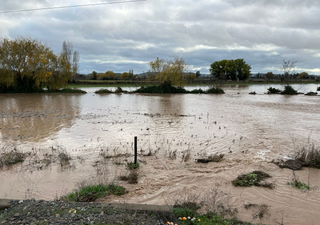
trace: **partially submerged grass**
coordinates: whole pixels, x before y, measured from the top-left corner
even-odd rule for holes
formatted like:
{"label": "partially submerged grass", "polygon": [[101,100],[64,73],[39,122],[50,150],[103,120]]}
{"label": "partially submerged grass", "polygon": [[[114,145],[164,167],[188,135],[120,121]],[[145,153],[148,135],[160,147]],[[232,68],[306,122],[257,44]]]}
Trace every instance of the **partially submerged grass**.
{"label": "partially submerged grass", "polygon": [[297,151],[294,158],[298,161],[302,163],[302,166],[315,168],[320,169],[320,149],[315,147],[315,145],[313,144],[308,144],[308,146],[303,147]]}
{"label": "partially submerged grass", "polygon": [[129,163],[127,163],[127,168],[130,170],[135,170],[139,168],[140,166],[140,164],[138,163],[134,164],[136,163],[131,162]]}
{"label": "partially submerged grass", "polygon": [[119,196],[124,194],[127,193],[126,189],[120,186],[112,184],[107,185],[101,184],[95,185],[85,184],[81,186],[80,185],[79,189],[73,191],[65,196],[60,197],[60,200],[66,201],[83,202],[91,202],[96,200],[96,199],[104,197],[110,195],[117,195]]}
{"label": "partially submerged grass", "polygon": [[271,177],[270,175],[264,172],[260,171],[253,171],[252,173],[244,174],[237,177],[237,179],[233,180],[232,183],[235,186],[247,187],[254,186],[261,186],[266,187],[272,189],[274,188],[274,185],[272,183],[262,182],[264,183],[260,182]]}
{"label": "partially submerged grass", "polygon": [[0,156],[0,168],[7,166],[9,166],[23,162],[26,156],[26,154],[21,152],[15,148],[14,149],[8,152],[1,153]]}
{"label": "partially submerged grass", "polygon": [[253,219],[260,218],[258,219],[262,219],[270,215],[269,208],[269,206],[265,204],[253,204],[249,203],[249,204],[244,205],[244,208],[248,210],[251,209],[253,210]]}

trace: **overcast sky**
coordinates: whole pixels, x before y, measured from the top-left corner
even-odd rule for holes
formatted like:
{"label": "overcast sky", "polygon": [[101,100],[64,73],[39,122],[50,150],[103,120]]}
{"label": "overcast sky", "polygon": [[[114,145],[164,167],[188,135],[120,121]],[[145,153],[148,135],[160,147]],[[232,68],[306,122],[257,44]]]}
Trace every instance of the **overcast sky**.
{"label": "overcast sky", "polygon": [[252,73],[265,72],[271,71],[278,74],[283,60],[296,60],[296,72],[306,71],[310,74],[320,74],[320,0],[164,0],[149,0],[137,2],[119,3],[127,0],[57,0],[53,1],[45,0],[1,0],[0,11],[101,3],[102,2],[118,2],[118,4],[112,4],[95,6],[13,13],[0,13],[0,37],[15,38],[19,36],[25,36],[37,39],[51,47],[55,53],[60,53],[63,41],[73,42],[74,49],[80,53],[80,73],[103,72],[110,70],[121,73],[133,69],[135,73],[145,72],[149,70],[148,62],[157,58],[170,59],[177,57],[183,57],[189,66],[189,70],[195,72],[199,70],[204,74],[209,73],[209,68],[211,63],[225,59],[232,59],[243,58],[252,68]]}

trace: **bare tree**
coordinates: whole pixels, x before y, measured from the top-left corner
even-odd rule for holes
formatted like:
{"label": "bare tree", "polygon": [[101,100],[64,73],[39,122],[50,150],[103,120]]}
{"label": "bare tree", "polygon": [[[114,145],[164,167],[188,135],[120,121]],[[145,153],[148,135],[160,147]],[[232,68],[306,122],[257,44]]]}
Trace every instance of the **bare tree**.
{"label": "bare tree", "polygon": [[287,61],[283,60],[281,69],[283,72],[283,81],[287,84],[285,85],[289,86],[289,80],[295,72],[295,64],[298,62],[294,60],[289,60]]}
{"label": "bare tree", "polygon": [[74,76],[76,76],[79,68],[79,64],[80,56],[78,51],[74,51],[73,57],[73,61],[72,68]]}

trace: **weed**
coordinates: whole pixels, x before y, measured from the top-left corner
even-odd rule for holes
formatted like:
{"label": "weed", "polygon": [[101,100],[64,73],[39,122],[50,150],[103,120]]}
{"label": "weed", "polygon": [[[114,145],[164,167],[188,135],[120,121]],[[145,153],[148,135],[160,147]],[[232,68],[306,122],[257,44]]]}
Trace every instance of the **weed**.
{"label": "weed", "polygon": [[252,186],[260,186],[267,187],[271,189],[275,188],[274,187],[274,185],[270,183],[264,183],[260,182],[267,178],[271,177],[270,175],[261,171],[253,171],[252,173],[246,174],[241,175],[236,178],[238,179],[233,180],[232,183],[235,186],[247,187]]}
{"label": "weed", "polygon": [[58,156],[58,160],[59,160],[61,166],[65,166],[70,164],[71,157],[65,152],[60,152]]}
{"label": "weed", "polygon": [[284,91],[281,92],[281,94],[290,95],[295,95],[299,93],[291,86],[289,85],[286,85]]}
{"label": "weed", "polygon": [[254,95],[258,94],[254,91],[250,91],[252,92],[249,92],[249,94]]}

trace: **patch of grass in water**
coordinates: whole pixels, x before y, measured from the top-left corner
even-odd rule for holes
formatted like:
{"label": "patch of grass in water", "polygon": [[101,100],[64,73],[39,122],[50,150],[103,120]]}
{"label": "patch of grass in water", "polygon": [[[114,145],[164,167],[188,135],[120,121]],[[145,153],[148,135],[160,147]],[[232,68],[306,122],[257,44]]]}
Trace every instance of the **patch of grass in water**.
{"label": "patch of grass in water", "polygon": [[261,171],[253,171],[252,173],[246,174],[241,175],[236,178],[238,179],[233,180],[232,183],[235,186],[247,187],[254,186],[261,186],[266,187],[272,189],[274,188],[273,184],[269,183],[261,183],[264,179],[272,177],[270,175]]}
{"label": "patch of grass in water", "polygon": [[110,93],[114,93],[113,92],[107,89],[100,89],[94,92],[97,94],[105,94],[106,92],[106,94]]}
{"label": "patch of grass in water", "polygon": [[288,182],[287,184],[292,187],[294,187],[298,189],[303,191],[312,190],[312,188],[306,184],[302,182],[296,180],[292,182]]}
{"label": "patch of grass in water", "polygon": [[10,166],[15,164],[22,163],[24,160],[26,156],[27,155],[15,149],[8,152],[2,153],[0,156],[0,168],[4,167],[5,166]]}
{"label": "patch of grass in water", "polygon": [[104,197],[110,195],[117,195],[119,196],[124,194],[127,193],[126,189],[120,186],[112,184],[108,185],[100,184],[96,185],[87,185],[83,186],[78,190],[74,190],[73,192],[61,197],[60,200],[66,201],[83,202],[91,202],[96,200],[96,199]]}
{"label": "patch of grass in water", "polygon": [[59,90],[56,92],[63,93],[83,93],[83,94],[87,93],[87,92],[80,89],[74,88],[66,88]]}

